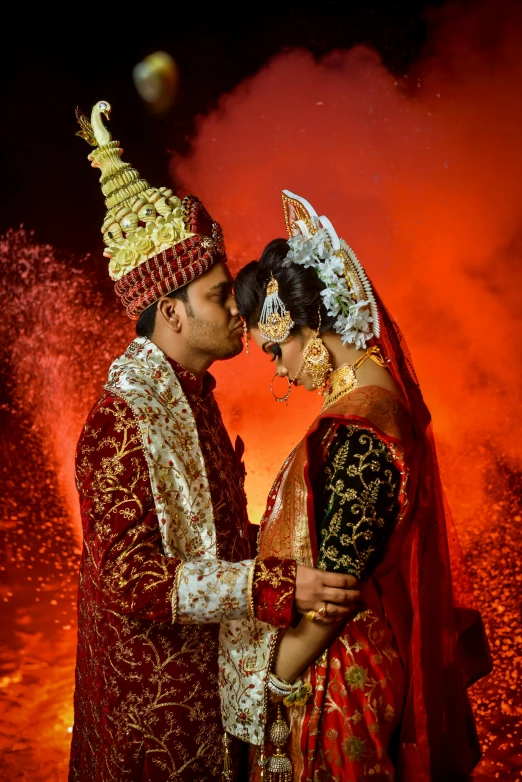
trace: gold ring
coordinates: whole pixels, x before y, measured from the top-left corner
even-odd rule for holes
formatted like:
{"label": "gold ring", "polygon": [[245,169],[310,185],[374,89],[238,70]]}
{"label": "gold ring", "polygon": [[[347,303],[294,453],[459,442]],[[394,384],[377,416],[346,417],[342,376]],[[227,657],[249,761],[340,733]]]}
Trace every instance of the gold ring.
{"label": "gold ring", "polygon": [[317,612],[314,610],[309,610],[304,616],[306,619],[313,622],[315,620],[316,614]]}
{"label": "gold ring", "polygon": [[325,602],[323,602],[323,604],[321,608],[316,613],[322,617],[323,617],[326,615],[327,607],[327,603]]}

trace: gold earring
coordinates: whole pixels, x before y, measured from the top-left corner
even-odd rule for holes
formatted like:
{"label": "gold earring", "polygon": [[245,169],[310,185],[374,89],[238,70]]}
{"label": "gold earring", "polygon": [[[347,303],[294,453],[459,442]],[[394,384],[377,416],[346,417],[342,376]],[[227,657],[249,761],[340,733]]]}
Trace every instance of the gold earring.
{"label": "gold earring", "polygon": [[243,326],[244,342],[246,355],[250,353],[249,348],[249,335],[248,328],[247,324],[245,320],[243,320]]}
{"label": "gold earring", "polygon": [[[291,381],[287,375],[280,373],[276,373],[272,379],[270,387],[272,394],[277,402],[283,402],[287,401],[290,395],[293,381]],[[284,396],[278,397],[275,393],[273,388],[273,384],[275,377],[286,377],[288,384],[288,389]]]}
{"label": "gold earring", "polygon": [[318,324],[317,329],[313,331],[305,347],[303,354],[303,359],[296,375],[293,381],[295,383],[302,371],[305,372],[311,376],[313,383],[313,387],[320,389],[325,386],[327,377],[333,370],[328,351],[326,347],[319,336],[321,325],[321,315],[319,306],[318,315]]}
{"label": "gold earring", "polygon": [[311,376],[313,383],[313,387],[320,389],[325,386],[327,376],[332,372],[332,367],[328,351],[320,337],[318,331],[313,331],[303,353],[303,360],[301,366],[300,371],[305,372]]}

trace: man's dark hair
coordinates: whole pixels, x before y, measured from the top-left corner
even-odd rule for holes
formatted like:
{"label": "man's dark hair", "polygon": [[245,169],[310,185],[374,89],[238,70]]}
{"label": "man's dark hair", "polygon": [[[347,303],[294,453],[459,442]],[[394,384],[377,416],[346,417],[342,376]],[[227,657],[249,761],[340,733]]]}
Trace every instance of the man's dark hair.
{"label": "man's dark hair", "polygon": [[[151,338],[154,331],[156,318],[157,306],[157,302],[155,302],[141,313],[136,323],[136,332],[137,336]],[[170,298],[182,300],[188,313],[190,316],[192,312],[190,306],[188,296],[188,286],[185,285],[166,295]]]}
{"label": "man's dark hair", "polygon": [[266,246],[259,261],[252,261],[240,270],[235,280],[234,291],[238,312],[250,328],[257,326],[266,294],[267,284],[272,274],[278,283],[279,295],[295,323],[291,333],[299,333],[303,325],[313,329],[317,328],[319,310],[321,317],[321,332],[333,329],[336,318],[327,314],[321,293],[325,286],[313,268],[308,268],[292,263],[287,266],[282,265],[290,249],[285,239],[275,239]]}

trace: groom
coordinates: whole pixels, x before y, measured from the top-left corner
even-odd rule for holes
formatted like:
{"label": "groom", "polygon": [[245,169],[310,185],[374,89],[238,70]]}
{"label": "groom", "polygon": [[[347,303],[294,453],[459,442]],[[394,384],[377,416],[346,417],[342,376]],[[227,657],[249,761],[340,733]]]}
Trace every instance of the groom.
{"label": "groom", "polygon": [[[69,780],[107,780],[151,782],[220,779],[227,742],[223,742],[217,679],[219,622],[250,615],[283,629],[288,626],[295,612],[305,613],[328,603],[326,622],[346,615],[357,596],[352,578],[299,566],[292,559],[252,559],[240,439],[233,449],[212,392],[216,382],[207,371],[214,361],[230,358],[242,351],[241,324],[233,296],[221,231],[198,199],[190,195],[181,202],[168,188],[154,189],[120,158],[122,150],[103,125],[111,107],[101,100],[94,108],[90,120],[80,114],[81,134],[94,148],[88,159],[99,169],[108,212],[102,228],[111,277],[129,316],[136,321],[137,337],[111,366],[105,387],[86,420],[77,448],[76,469],[84,536],[78,595],[79,619],[74,721]],[[239,748],[231,743],[232,765]]]}

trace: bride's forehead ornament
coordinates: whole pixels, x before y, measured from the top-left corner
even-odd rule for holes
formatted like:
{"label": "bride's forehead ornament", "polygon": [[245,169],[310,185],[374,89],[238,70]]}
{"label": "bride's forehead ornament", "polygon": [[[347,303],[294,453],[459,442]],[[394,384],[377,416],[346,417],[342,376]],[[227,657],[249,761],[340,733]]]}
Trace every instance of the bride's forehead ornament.
{"label": "bride's forehead ornament", "polygon": [[343,344],[353,344],[357,348],[364,349],[373,337],[380,337],[380,322],[378,309],[371,285],[354,251],[343,239],[339,238],[329,219],[324,216],[319,216],[309,202],[285,189],[282,194],[284,216],[289,238],[288,243],[291,248],[283,265],[294,263],[307,267],[312,267],[326,286],[321,293],[327,314],[337,318],[333,329],[341,335]]}
{"label": "bride's forehead ornament", "polygon": [[272,342],[280,343],[287,339],[294,324],[294,322],[279,295],[279,287],[277,281],[272,274],[267,284],[266,295],[258,324],[259,331],[262,337]]}

